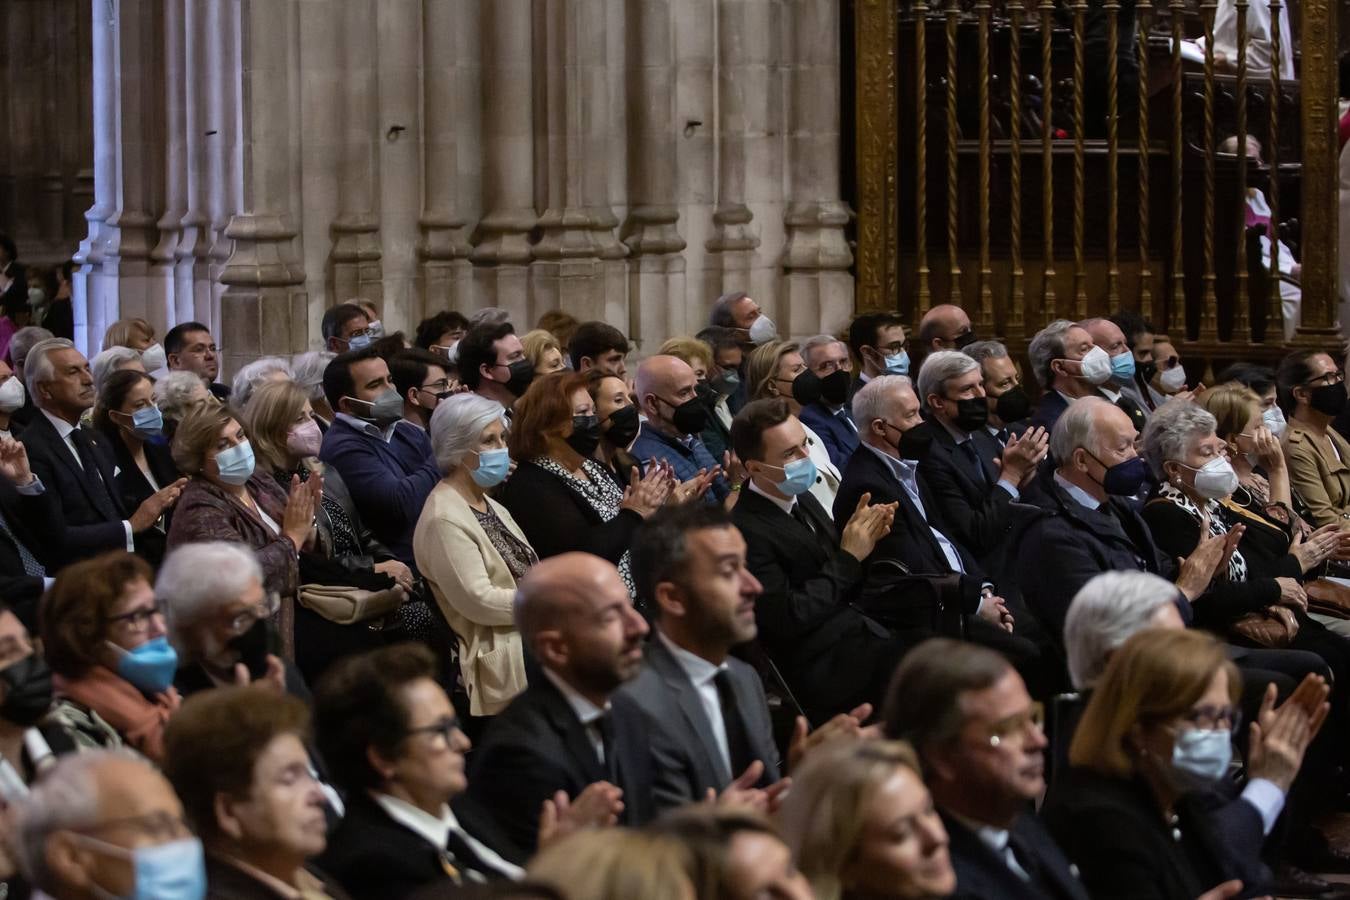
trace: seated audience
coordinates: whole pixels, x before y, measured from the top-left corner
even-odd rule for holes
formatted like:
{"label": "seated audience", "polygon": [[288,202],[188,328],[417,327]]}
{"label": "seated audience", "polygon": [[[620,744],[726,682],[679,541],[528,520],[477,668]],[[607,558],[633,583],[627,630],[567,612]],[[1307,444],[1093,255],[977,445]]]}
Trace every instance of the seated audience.
{"label": "seated audience", "polygon": [[645,714],[631,699],[615,691],[638,674],[643,660],[642,640],[649,628],[633,606],[615,566],[589,554],[571,553],[541,561],[520,581],[515,608],[516,625],[541,674],[490,724],[471,764],[469,791],[496,819],[516,845],[532,853],[540,840],[540,810],[545,800],[553,799],[598,809],[601,820],[613,817],[626,826],[643,825],[652,818],[654,781]]}
{"label": "seated audience", "polygon": [[363,297],[355,297],[345,301],[359,307],[366,314],[372,335],[377,340],[386,337],[386,330],[380,318],[378,306],[373,300]]}
{"label": "seated audience", "polygon": [[306,863],[326,848],[325,795],[312,769],[305,744],[309,729],[309,713],[303,702],[258,686],[224,688],[194,697],[184,704],[166,732],[163,770],[183,804],[185,817],[205,847],[207,880],[211,898],[302,897],[306,900],[338,899],[346,896]]}
{"label": "seated audience", "polygon": [[894,674],[883,710],[886,737],[910,741],[923,761],[926,783],[950,839],[950,853],[957,880],[955,898],[1075,898],[1087,900],[1088,895],[1064,855],[1030,810],[1046,789],[1044,774],[1046,742],[1039,708],[1034,705],[1021,678],[1005,658],[985,648],[940,638],[927,641],[909,653]]}
{"label": "seated audience", "polygon": [[1153,408],[1151,403],[1145,401],[1149,383],[1156,374],[1157,368],[1153,352],[1155,336],[1152,325],[1146,321],[1136,311],[1122,308],[1109,316],[1110,320],[1120,328],[1135,360],[1135,372],[1130,384],[1120,386],[1121,392],[1147,413]]}
{"label": "seated audience", "polygon": [[155,380],[153,389],[155,405],[159,408],[164,421],[163,432],[166,438],[170,442],[179,422],[200,407],[218,402],[198,376],[190,372],[171,372]]}
{"label": "seated audience", "polygon": [[621,378],[626,374],[625,360],[630,348],[628,340],[622,332],[608,323],[597,321],[581,322],[572,334],[568,345],[572,370],[582,374],[593,368]]}
{"label": "seated audience", "polygon": [[402,422],[404,404],[391,379],[388,363],[369,348],[336,357],[324,372],[324,392],[337,417],[323,439],[319,458],[343,478],[360,515],[372,532],[402,563],[415,568],[411,542],[417,516],[439,477],[426,431]]}
{"label": "seated audience", "polygon": [[524,347],[509,321],[475,324],[458,343],[454,361],[459,368],[461,381],[465,387],[485,398],[496,401],[509,411],[517,399],[525,394],[535,377],[534,367],[525,354]]}
{"label": "seated audience", "polygon": [[184,822],[182,806],[168,781],[144,760],[126,751],[95,751],[65,757],[13,808],[11,838],[20,871],[40,896],[76,900],[112,897],[172,897],[176,900],[203,900],[208,895],[203,847]]}
{"label": "seated audience", "polygon": [[520,338],[526,355],[534,367],[536,375],[548,375],[568,368],[564,363],[560,343],[549,331],[537,329],[527,333]]}
{"label": "seated audience", "polygon": [[709,384],[708,377],[713,365],[711,348],[700,340],[692,338],[673,338],[666,341],[659,350],[659,355],[672,356],[686,363],[694,372],[696,380],[696,391],[709,410],[706,426],[698,435],[711,457],[716,460],[723,459],[730,448],[729,430],[731,418],[725,399]]}
{"label": "seated audience", "polygon": [[346,792],[346,814],[333,832],[318,867],[332,875],[355,900],[397,900],[425,886],[470,884],[521,877],[524,854],[496,825],[494,819],[466,793],[465,756],[471,744],[460,729],[453,705],[436,681],[436,658],[423,646],[407,643],[340,660],[317,686],[315,719],[318,745],[337,782]]}
{"label": "seated audience", "polygon": [[73,282],[72,278],[74,266],[73,260],[67,260],[53,267],[51,274],[51,284],[54,289],[49,295],[51,299],[43,318],[43,322],[56,336],[74,340],[74,317],[72,304],[73,292]]}
{"label": "seated audience", "polygon": [[705,805],[686,806],[666,814],[647,828],[648,832],[676,838],[694,858],[694,871],[703,874],[703,896],[731,900],[811,900],[813,896],[809,882],[796,866],[791,853],[775,826],[762,816],[740,808],[716,808]]}
{"label": "seated audience", "polygon": [[414,346],[427,350],[448,360],[451,350],[463,337],[469,326],[468,320],[459,311],[447,310],[435,314],[419,323],[415,333]]}
{"label": "seated audience", "polygon": [[53,710],[54,696],[53,677],[35,630],[31,633],[7,604],[0,603],[0,681],[4,689],[0,699],[0,754],[23,784],[32,784],[54,764],[57,755],[74,751],[86,746],[119,745],[120,739],[109,726],[98,741],[87,739],[68,722],[68,718]]}
{"label": "seated audience", "polygon": [[124,347],[118,346],[99,352],[90,361],[90,368],[96,392],[99,392],[109,376],[118,371],[127,370],[137,371],[144,374],[148,372],[142,360],[140,352]]}
{"label": "seated audience", "polygon": [[231,402],[241,410],[247,405],[254,391],[263,385],[273,381],[294,381],[295,375],[290,363],[282,357],[268,356],[253,361],[241,367],[235,375],[232,384]]}
{"label": "seated audience", "polygon": [[497,494],[503,506],[509,511],[541,559],[574,550],[594,554],[618,566],[626,585],[632,586],[628,552],[636,527],[665,502],[673,486],[665,468],[648,465],[646,473],[624,490],[592,457],[598,447],[599,425],[585,376],[569,371],[537,380],[518,402],[508,439],[510,455],[519,465]]}
{"label": "seated audience", "polygon": [[978,339],[971,323],[968,315],[962,307],[952,304],[939,304],[932,307],[921,319],[918,337],[922,356],[918,361],[921,367],[924,357],[939,350],[961,350]]}
{"label": "seated audience", "polygon": [[211,393],[222,402],[230,399],[231,390],[228,386],[215,382],[219,372],[218,350],[208,327],[198,322],[186,322],[175,326],[165,335],[164,346],[167,370],[172,371],[189,371],[198,375]]}
{"label": "seated audience", "polygon": [[718,399],[713,408],[713,412],[729,430],[733,414],[730,407],[731,398],[742,389],[741,373],[746,355],[736,337],[736,332],[731,328],[707,327],[697,333],[696,339],[710,347],[712,352],[711,364],[707,373],[709,386]]}
{"label": "seated audience", "polygon": [[900,655],[903,643],[886,627],[859,611],[852,603],[863,580],[863,562],[889,530],[895,513],[895,504],[869,504],[869,495],[860,496],[852,510],[837,509],[834,522],[808,492],[813,481],[804,428],[790,413],[785,400],[755,400],[738,413],[731,430],[736,454],[743,460],[749,476],[732,516],[747,545],[747,568],[764,590],[754,607],[760,643],[777,666],[809,720],[817,724],[863,703],[879,703],[889,675]]}
{"label": "seated audience", "polygon": [[593,458],[621,488],[627,489],[634,469],[641,470],[640,464],[629,451],[637,437],[640,427],[639,412],[623,379],[596,370],[586,375],[586,387],[591,396],[600,428],[600,437]]}
{"label": "seated audience", "polygon": [[366,349],[383,334],[377,334],[372,330],[368,313],[356,303],[346,302],[335,305],[325,311],[321,325],[321,333],[325,343],[325,349],[337,355]]}
{"label": "seated audience", "polygon": [[848,338],[849,349],[859,364],[857,376],[851,384],[849,401],[866,382],[882,375],[909,375],[911,366],[904,318],[894,313],[873,313],[857,316],[850,324]]}
{"label": "seated audience", "polygon": [[638,532],[633,555],[638,591],[655,622],[645,653],[646,667],[620,691],[632,698],[648,717],[652,739],[655,804],[662,809],[698,802],[727,789],[769,788],[752,799],[773,806],[783,787],[769,710],[759,678],[753,667],[729,655],[733,647],[756,639],[755,604],[763,589],[746,567],[746,545],[727,513],[719,507],[683,504],[658,511]]}
{"label": "seated audience", "polygon": [[851,375],[852,366],[847,345],[833,336],[822,334],[812,338],[801,346],[801,356],[808,370],[816,376],[820,385],[820,399],[803,406],[800,417],[804,425],[814,430],[824,444],[835,467],[841,471],[858,446],[858,430],[851,418],[849,402],[853,393]]}
{"label": "seated audience", "polygon": [[648,900],[688,900],[709,896],[695,878],[695,861],[689,849],[675,837],[653,831],[611,830],[574,834],[543,851],[530,862],[527,871],[530,881],[554,888],[567,900],[626,900],[633,897]]}
{"label": "seated audience", "polygon": [[173,683],[179,657],[167,637],[164,606],[152,590],[153,571],[142,559],[124,551],[115,551],[65,567],[44,599],[39,616],[44,653],[51,668],[55,695],[63,709],[62,717],[86,725],[79,730],[91,737],[99,734],[102,723],[110,725],[120,739],[151,760],[162,759],[164,727],[181,702]]}
{"label": "seated audience", "polygon": [[833,743],[811,755],[794,778],[793,790],[786,797],[779,817],[784,836],[802,874],[808,879],[817,900],[935,900],[951,896],[958,883],[949,852],[948,835],[923,782],[918,760],[910,745],[897,741],[863,741]]}
{"label": "seated audience", "polygon": [[[776,325],[762,310],[758,303],[747,292],[734,291],[720,295],[711,308],[708,325],[732,329],[737,332],[737,337],[747,353],[755,346],[777,339]],[[756,325],[760,318],[764,320]]]}
{"label": "seated audience", "polygon": [[1096,346],[1090,333],[1084,328],[1066,319],[1058,319],[1048,325],[1032,338],[1027,350],[1033,372],[1043,391],[1028,424],[1051,431],[1060,415],[1079,398],[1100,396],[1099,387],[1112,379],[1111,361],[1104,350]]}
{"label": "seated audience", "polygon": [[308,351],[294,356],[290,362],[294,376],[293,381],[305,391],[311,405],[314,417],[322,432],[326,433],[333,421],[334,414],[328,403],[323,390],[323,372],[336,355],[325,351]]}
{"label": "seated audience", "polygon": [[162,515],[179,501],[180,485],[168,484],[130,511],[126,509],[116,484],[117,466],[111,443],[92,431],[77,427],[82,414],[93,406],[95,395],[87,362],[68,340],[55,339],[36,345],[29,353],[26,371],[29,390],[40,412],[21,434],[33,473],[59,498],[63,541],[62,562],[85,558],[110,549],[138,550],[146,541],[144,533],[154,528]]}
{"label": "seated audience", "polygon": [[267,590],[284,596],[293,596],[299,583],[298,554],[311,546],[314,534],[314,515],[322,489],[321,478],[302,482],[294,475],[287,489],[279,486],[269,470],[258,466],[248,434],[227,406],[206,406],[179,424],[172,446],[173,459],[179,470],[190,478],[168,531],[168,550],[189,543],[207,541],[237,541],[253,551],[264,571]]}
{"label": "seated audience", "polygon": [[1005,447],[1012,436],[1021,436],[1028,428],[1026,420],[1031,410],[1031,403],[1023,386],[1021,376],[1005,345],[997,341],[979,341],[969,345],[962,351],[980,364],[986,401],[989,411],[985,429],[998,443],[1000,447]]}
{"label": "seated audience", "polygon": [[1125,392],[1133,385],[1137,367],[1135,358],[1122,329],[1108,317],[1089,318],[1079,323],[1091,336],[1095,345],[1107,354],[1111,369],[1111,378],[1099,387],[1100,394],[1126,412],[1137,430],[1142,431],[1148,415],[1145,409]]}
{"label": "seated audience", "polygon": [[504,410],[500,404],[473,394],[461,394],[441,402],[431,420],[432,443],[443,477],[427,498],[414,533],[413,545],[418,565],[440,610],[457,638],[460,673],[469,703],[468,714],[474,717],[496,715],[526,686],[525,653],[513,617],[513,602],[518,581],[539,558],[509,511],[486,493],[506,479],[510,466],[504,431]]}
{"label": "seated audience", "polygon": [[[684,483],[702,475],[716,472],[709,489],[703,496],[707,503],[723,503],[732,489],[728,479],[699,437],[707,427],[710,413],[708,405],[697,393],[697,378],[689,365],[672,356],[657,355],[644,360],[638,367],[634,388],[635,398],[640,411],[645,417],[631,452],[646,467],[648,475],[656,468],[653,463],[663,462],[669,465],[677,481]],[[729,467],[730,459],[720,461]]]}
{"label": "seated audience", "polygon": [[1090,579],[1074,597],[1065,620],[1064,639],[1073,688],[1088,695],[1096,686],[1113,654],[1134,634],[1146,629],[1181,629],[1185,627],[1178,609],[1176,586],[1162,578],[1147,572],[1123,571],[1102,573]]}
{"label": "seated audience", "polygon": [[1350,442],[1330,426],[1346,407],[1347,395],[1343,372],[1326,352],[1296,351],[1282,359],[1277,372],[1279,403],[1289,421],[1282,439],[1292,493],[1312,525],[1343,524],[1350,514]]}
{"label": "seated audience", "polygon": [[[833,518],[833,508],[842,478],[840,469],[836,467],[827,445],[816,432],[801,418],[806,408],[821,401],[822,382],[806,365],[796,342],[771,341],[756,347],[747,360],[745,370],[749,399],[754,400],[781,398],[806,433],[808,454],[816,474],[808,490],[827,515]],[[846,385],[845,381],[836,380],[835,386]]]}

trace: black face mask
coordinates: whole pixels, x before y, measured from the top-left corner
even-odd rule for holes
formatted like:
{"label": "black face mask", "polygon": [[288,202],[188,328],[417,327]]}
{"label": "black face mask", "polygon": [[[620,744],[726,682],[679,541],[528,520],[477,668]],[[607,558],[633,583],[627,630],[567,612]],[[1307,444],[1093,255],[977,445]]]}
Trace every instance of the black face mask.
{"label": "black face mask", "polygon": [[267,657],[271,652],[273,644],[270,626],[266,620],[255,620],[254,624],[246,631],[227,642],[226,646],[239,655],[239,661],[245,665],[251,678],[255,680],[266,675],[268,667]]}
{"label": "black face mask", "polygon": [[609,426],[603,433],[604,438],[614,447],[625,448],[636,438],[640,429],[640,420],[638,411],[636,406],[629,405],[618,409],[608,417]]}
{"label": "black face mask", "polygon": [[897,451],[903,459],[919,461],[926,457],[932,442],[932,436],[928,423],[923,423],[901,433],[897,447]]}
{"label": "black face mask", "polygon": [[1320,385],[1310,389],[1309,405],[1315,410],[1327,416],[1335,417],[1343,411],[1347,403],[1346,385],[1342,383]]}
{"label": "black face mask", "polygon": [[598,418],[594,415],[572,417],[572,432],[566,439],[567,444],[584,458],[589,458],[594,452],[600,441],[601,433]]}
{"label": "black face mask", "polygon": [[1145,383],[1151,382],[1157,371],[1157,364],[1152,361],[1147,362],[1137,363],[1136,368],[1136,375]]}
{"label": "black face mask", "polygon": [[847,401],[850,382],[850,374],[843,370],[837,370],[820,380],[821,396],[826,403],[836,406],[843,404]]}
{"label": "black face mask", "polygon": [[509,368],[510,376],[503,386],[515,397],[519,397],[524,394],[534,379],[535,373],[533,363],[526,359],[522,359],[513,362],[506,366],[500,365],[496,368]]}
{"label": "black face mask", "polygon": [[[956,411],[953,421],[957,428],[967,432],[972,432],[986,424],[989,412],[987,401],[983,398],[964,398],[955,401]],[[949,399],[947,403],[953,403]]]}
{"label": "black face mask", "polygon": [[1019,384],[996,398],[993,411],[1001,421],[1007,424],[1025,419],[1031,413],[1031,402],[1024,389]]}
{"label": "black face mask", "polygon": [[714,407],[719,399],[719,395],[706,380],[697,381],[696,388],[696,396],[710,408]]}
{"label": "black face mask", "polygon": [[0,679],[6,686],[5,698],[0,704],[0,715],[13,724],[28,727],[39,721],[51,706],[53,695],[51,671],[42,655],[36,653],[0,670]]}
{"label": "black face mask", "polygon": [[677,431],[684,435],[698,435],[707,427],[708,419],[708,407],[699,397],[695,396],[678,405],[660,398],[660,402],[672,408],[671,423]]}
{"label": "black face mask", "polygon": [[802,406],[807,406],[821,399],[822,393],[822,384],[820,379],[808,369],[804,369],[791,382],[793,399]]}
{"label": "black face mask", "polygon": [[978,339],[973,329],[954,338],[955,349],[960,350],[977,341]]}

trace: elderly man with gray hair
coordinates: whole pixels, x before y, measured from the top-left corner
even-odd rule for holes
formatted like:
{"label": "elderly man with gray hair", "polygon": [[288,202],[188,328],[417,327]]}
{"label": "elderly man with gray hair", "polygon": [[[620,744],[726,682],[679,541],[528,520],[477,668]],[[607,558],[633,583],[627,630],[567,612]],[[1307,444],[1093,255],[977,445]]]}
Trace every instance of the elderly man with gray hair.
{"label": "elderly man with gray hair", "polygon": [[1068,320],[1060,319],[1049,324],[1032,338],[1028,348],[1033,373],[1044,392],[1030,421],[1031,425],[1051,429],[1061,414],[1075,401],[1084,397],[1099,396],[1098,387],[1110,380],[1112,372],[1110,359],[1104,350],[1095,346],[1092,336],[1085,328]]}
{"label": "elderly man with gray hair", "polygon": [[[16,331],[10,341],[8,353],[14,374],[22,382],[24,378],[24,368],[27,357],[33,346],[56,337],[50,330],[36,326],[27,326]],[[25,427],[37,413],[31,395],[26,394],[23,406],[13,413],[12,422]]]}
{"label": "elderly man with gray hair", "polygon": [[98,900],[109,897],[174,898],[178,900],[203,900],[207,889],[203,846],[185,825],[183,808],[168,781],[146,761],[128,751],[91,750],[61,758],[31,792],[14,806],[11,839],[20,871],[35,889],[35,897],[65,900]]}
{"label": "elderly man with gray hair", "polygon": [[820,399],[803,406],[799,415],[800,421],[817,435],[825,446],[831,461],[838,470],[843,471],[859,443],[858,430],[851,417],[848,402],[850,395],[852,365],[847,344],[833,336],[822,334],[811,338],[801,345],[800,353],[806,366],[820,381]]}

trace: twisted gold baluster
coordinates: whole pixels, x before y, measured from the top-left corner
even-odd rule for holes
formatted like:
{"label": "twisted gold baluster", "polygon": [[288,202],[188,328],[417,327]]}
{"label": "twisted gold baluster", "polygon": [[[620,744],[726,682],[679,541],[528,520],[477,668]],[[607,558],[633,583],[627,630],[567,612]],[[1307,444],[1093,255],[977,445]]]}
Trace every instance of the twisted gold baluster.
{"label": "twisted gold baluster", "polygon": [[1073,4],[1073,106],[1072,110],[1074,139],[1073,152],[1073,179],[1074,201],[1073,217],[1074,291],[1074,318],[1081,321],[1087,314],[1085,247],[1085,141],[1084,128],[1085,50],[1084,45],[1085,15],[1088,8],[1086,0],[1076,0]]}
{"label": "twisted gold baluster", "polygon": [[1118,301],[1119,263],[1118,259],[1119,191],[1118,173],[1119,143],[1118,115],[1119,107],[1119,78],[1118,65],[1120,0],[1106,0],[1103,6],[1108,18],[1108,58],[1107,67],[1108,103],[1108,190],[1107,253],[1107,296],[1110,309],[1115,309]]}
{"label": "twisted gold baluster", "polygon": [[1279,220],[1280,194],[1279,171],[1280,158],[1279,137],[1279,120],[1282,85],[1280,67],[1281,49],[1281,0],[1270,0],[1271,40],[1271,93],[1268,104],[1269,114],[1269,135],[1266,156],[1270,169],[1270,187],[1268,201],[1270,216],[1268,235],[1270,242],[1270,276],[1268,280],[1267,317],[1267,342],[1283,341],[1284,337],[1281,293],[1279,279]]}
{"label": "twisted gold baluster", "polygon": [[1201,328],[1201,340],[1212,341],[1217,338],[1217,308],[1214,235],[1215,225],[1215,154],[1217,137],[1215,130],[1214,103],[1215,81],[1214,24],[1218,0],[1203,0],[1201,5],[1204,22],[1206,43],[1205,50],[1203,111],[1204,121],[1204,202],[1203,243],[1204,265]]}
{"label": "twisted gold baluster", "polygon": [[1042,154],[1042,218],[1044,271],[1042,289],[1042,310],[1047,322],[1056,318],[1056,298],[1053,283],[1055,277],[1054,242],[1054,189],[1053,124],[1053,65],[1052,44],[1054,5],[1053,0],[1041,0],[1039,7],[1041,19],[1042,54],[1042,79],[1043,83],[1041,148]]}
{"label": "twisted gold baluster", "polygon": [[990,175],[991,161],[989,36],[991,9],[990,0],[976,0],[975,7],[978,25],[979,87],[979,243],[979,327],[987,333],[993,333],[994,321],[992,302],[992,275],[990,260]]}
{"label": "twisted gold baluster", "polygon": [[916,321],[920,319],[931,307],[930,273],[928,257],[927,160],[928,79],[926,55],[928,6],[927,0],[916,0],[914,7],[915,31],[916,148],[915,161],[916,248],[918,283],[918,305]]}
{"label": "twisted gold baluster", "polygon": [[1137,0],[1137,36],[1136,45],[1138,76],[1138,129],[1137,152],[1139,251],[1139,287],[1138,302],[1140,312],[1145,321],[1152,321],[1153,291],[1150,252],[1150,212],[1149,77],[1148,33],[1149,21],[1146,17],[1152,10],[1152,0]]}
{"label": "twisted gold baluster", "polygon": [[958,160],[957,39],[960,10],[959,0],[950,0],[947,8],[946,29],[947,61],[947,198],[947,237],[949,264],[949,302],[959,305],[961,301],[960,279],[961,273],[958,255],[959,196],[958,185],[959,173]]}
{"label": "twisted gold baluster", "polygon": [[1010,90],[1010,246],[1011,268],[1011,303],[1008,326],[1009,338],[1019,342],[1025,335],[1025,325],[1022,250],[1022,169],[1021,122],[1022,102],[1021,91],[1022,69],[1022,0],[1010,0],[1008,7],[1011,19]]}
{"label": "twisted gold baluster", "polygon": [[1230,234],[1236,232],[1237,267],[1235,301],[1236,305],[1232,340],[1247,344],[1251,339],[1249,316],[1249,290],[1246,251],[1246,217],[1248,161],[1246,152],[1247,132],[1247,64],[1246,55],[1248,43],[1247,22],[1249,0],[1235,0],[1237,45],[1236,110],[1238,185],[1237,221],[1230,228]]}
{"label": "twisted gold baluster", "polygon": [[1186,317],[1184,283],[1182,190],[1183,186],[1183,134],[1182,130],[1183,76],[1181,53],[1181,42],[1184,38],[1183,27],[1185,0],[1170,0],[1172,39],[1172,73],[1173,85],[1171,162],[1172,166],[1172,256],[1167,291],[1170,336],[1176,341],[1186,340]]}

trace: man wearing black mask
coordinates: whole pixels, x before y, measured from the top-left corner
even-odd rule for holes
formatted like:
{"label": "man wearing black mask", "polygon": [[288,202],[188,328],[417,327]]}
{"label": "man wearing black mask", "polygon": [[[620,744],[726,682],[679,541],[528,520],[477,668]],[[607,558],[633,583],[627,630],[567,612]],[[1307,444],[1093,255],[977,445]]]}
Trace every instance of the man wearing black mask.
{"label": "man wearing black mask", "polygon": [[523,346],[509,321],[497,324],[486,323],[472,327],[458,344],[457,360],[462,384],[482,396],[500,403],[510,412],[516,399],[525,393],[534,378],[534,367],[525,354]]}
{"label": "man wearing black mask", "polygon": [[821,396],[818,401],[803,407],[798,417],[821,438],[835,467],[842,470],[859,444],[858,431],[849,414],[848,401],[850,396],[852,367],[847,344],[829,335],[819,335],[802,344],[802,357],[809,370],[819,379]]}
{"label": "man wearing black mask", "polygon": [[1017,367],[1002,343],[990,340],[972,343],[962,351],[980,364],[986,401],[989,409],[985,430],[1003,448],[1011,436],[1023,434],[1027,429],[1026,421],[1031,411],[1031,401],[1023,386]]}
{"label": "man wearing black mask", "polygon": [[[709,410],[707,403],[697,395],[697,377],[689,365],[674,356],[658,355],[646,360],[639,366],[634,383],[639,409],[647,417],[631,449],[632,455],[645,465],[662,460],[670,464],[678,481],[685,482],[698,476],[701,471],[711,471],[719,465],[698,437],[707,425]],[[703,498],[708,502],[722,502],[733,489],[720,472]]]}

